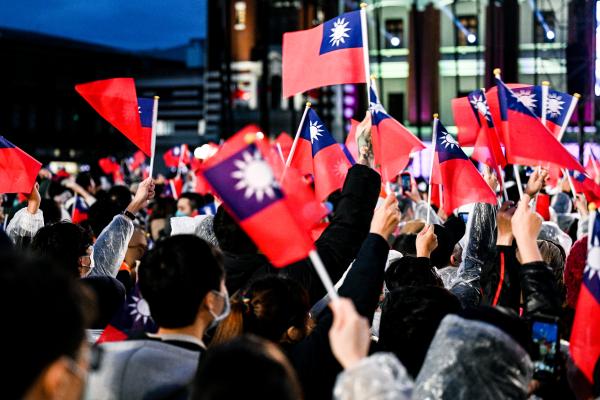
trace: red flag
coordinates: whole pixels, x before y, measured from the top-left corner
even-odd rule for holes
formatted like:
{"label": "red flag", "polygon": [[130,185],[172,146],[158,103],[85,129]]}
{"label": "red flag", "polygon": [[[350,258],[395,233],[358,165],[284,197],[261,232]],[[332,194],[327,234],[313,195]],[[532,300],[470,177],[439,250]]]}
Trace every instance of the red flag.
{"label": "red flag", "polygon": [[291,150],[293,143],[293,139],[290,135],[285,132],[281,132],[277,138],[276,138],[275,142],[276,146],[278,144],[281,148],[284,160],[284,164],[287,159]]}
{"label": "red flag", "polygon": [[73,204],[72,215],[72,223],[77,224],[84,221],[88,219],[88,215],[89,209],[88,205],[85,203],[84,199],[77,195],[76,194],[75,199]]}
{"label": "red flag", "polygon": [[120,166],[119,164],[114,157],[107,157],[99,159],[98,163],[104,174],[109,175],[113,175],[120,170]]}
{"label": "red flag", "polygon": [[35,183],[38,173],[41,168],[41,163],[10,142],[2,136],[0,136],[0,193],[30,193]]}
{"label": "red flag", "polygon": [[502,131],[504,143],[506,147],[506,157],[508,162],[514,164],[534,166],[553,164],[572,170],[584,172],[583,168],[575,159],[541,122],[536,116],[501,80],[497,78],[500,117],[503,126]]}
{"label": "red flag", "polygon": [[192,155],[188,148],[187,144],[183,144],[180,146],[176,146],[170,149],[164,153],[163,158],[165,165],[169,168],[177,168],[181,165],[179,164],[186,165],[190,164],[192,157]]}
{"label": "red flag", "polygon": [[314,110],[308,109],[295,152],[290,165],[298,170],[302,174],[313,174],[314,178],[316,195],[319,200],[323,201],[333,192],[338,189],[342,188],[348,170],[351,166],[350,162],[341,148],[326,128]]}
{"label": "red flag", "polygon": [[318,26],[308,30],[293,32],[288,32],[283,35],[282,66],[283,71],[282,75],[283,97],[286,98],[311,89],[331,85],[347,83],[365,83],[362,33],[360,11],[355,11],[341,15]]}
{"label": "red flag", "polygon": [[145,154],[141,151],[137,151],[129,160],[129,167],[131,171],[134,171],[139,167],[145,162],[146,158]]}
{"label": "red flag", "polygon": [[600,355],[600,277],[599,273],[600,269],[600,218],[597,212],[593,212],[590,216],[588,234],[588,247],[587,264],[585,268],[574,319],[570,341],[570,353],[575,364],[589,382],[593,384],[594,369]]}
{"label": "red flag", "polygon": [[600,186],[587,176],[576,171],[572,172],[569,172],[571,176],[571,182],[574,188],[578,194],[584,194],[588,202],[596,202],[600,200]]}
{"label": "red flag", "polygon": [[[75,89],[98,113],[131,141],[148,156],[151,156],[152,121],[150,104],[144,99],[144,103],[138,102],[134,80],[130,78],[114,78],[76,85]],[[150,119],[146,114],[150,111]],[[148,126],[144,121],[151,122]],[[144,111],[144,115],[139,114]],[[146,111],[150,106],[150,110]]]}
{"label": "red flag", "polygon": [[301,220],[296,215],[297,211],[290,203],[288,195],[278,183],[273,170],[279,164],[268,163],[269,144],[265,141],[256,139],[256,133],[260,131],[256,126],[248,126],[227,141],[216,155],[207,160],[202,167],[202,173],[216,195],[223,201],[223,205],[233,217],[252,239],[274,266],[281,267],[307,257],[310,251],[314,250],[313,242],[309,234],[309,227],[301,225]]}
{"label": "red flag", "polygon": [[596,180],[597,177],[600,176],[600,162],[595,156],[593,152],[590,153],[590,159],[589,157],[588,162],[585,167],[585,170],[587,174],[591,179]]}
{"label": "red flag", "polygon": [[357,163],[359,159],[359,154],[357,145],[356,140],[356,130],[360,122],[353,119],[351,119],[351,127],[345,142],[346,147],[352,156]]}
{"label": "red flag", "polygon": [[478,202],[493,204],[497,204],[496,196],[475,167],[459,146],[458,142],[449,134],[440,122],[436,121],[437,128],[435,133],[436,137],[432,180],[432,184],[443,184],[443,208],[448,215],[461,206],[467,204]]}
{"label": "red flag", "polygon": [[171,192],[172,195],[175,200],[179,199],[183,191],[183,181],[182,177],[178,175],[178,176],[168,180]]}
{"label": "red flag", "polygon": [[479,135],[481,127],[481,123],[479,115],[473,112],[473,106],[470,102],[469,96],[461,97],[452,99],[451,104],[455,124],[458,131],[458,143],[463,147],[470,146],[474,146],[478,135]]}

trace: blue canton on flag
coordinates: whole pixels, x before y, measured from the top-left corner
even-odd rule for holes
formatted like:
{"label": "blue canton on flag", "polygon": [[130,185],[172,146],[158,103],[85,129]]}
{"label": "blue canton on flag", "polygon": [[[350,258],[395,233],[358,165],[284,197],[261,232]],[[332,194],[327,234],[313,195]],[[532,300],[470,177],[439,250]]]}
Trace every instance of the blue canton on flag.
{"label": "blue canton on flag", "polygon": [[560,92],[549,88],[548,95],[546,101],[546,119],[552,122],[557,125],[562,126],[566,118],[567,112],[570,107],[571,103],[574,101],[574,97],[566,93]]}
{"label": "blue canton on flag", "polygon": [[270,166],[263,158],[255,144],[249,145],[213,167],[204,171],[205,178],[221,197],[224,203],[229,205],[230,209],[239,220],[244,220],[261,211],[284,197],[281,191]]}
{"label": "blue canton on flag", "polygon": [[463,152],[458,143],[451,134],[447,132],[446,128],[445,128],[438,119],[437,123],[436,142],[435,151],[437,152],[439,161],[441,163],[453,159],[463,159],[468,160],[468,158],[464,152]]}
{"label": "blue canton on flag", "polygon": [[541,118],[542,104],[542,90],[540,86],[525,86],[527,87],[515,88],[511,89],[513,93],[520,103],[530,110],[533,114],[539,118]]}
{"label": "blue canton on flag", "polygon": [[0,148],[14,148],[15,146],[10,142],[2,136],[0,136]]}
{"label": "blue canton on flag", "polygon": [[311,143],[313,157],[321,150],[331,145],[337,144],[337,143],[317,114],[313,109],[309,109],[303,126],[301,132],[301,137]]}
{"label": "blue canton on flag", "polygon": [[481,117],[484,117],[488,127],[493,128],[494,127],[490,111],[484,91],[480,89],[478,89],[468,94],[468,98],[471,108],[474,113],[480,127],[482,125]]}
{"label": "blue canton on flag", "polygon": [[153,118],[153,110],[154,100],[151,98],[144,98],[138,97],[138,109],[140,116],[141,126],[145,128],[152,128]]}
{"label": "blue canton on flag", "polygon": [[387,118],[391,118],[389,114],[388,114],[383,106],[380,102],[376,92],[375,92],[373,84],[370,88],[370,105],[369,107],[371,111],[372,117],[372,121],[374,125],[379,125],[380,122]]}
{"label": "blue canton on flag", "polygon": [[540,117],[536,114],[538,98],[541,103],[541,96],[534,87],[529,87],[512,89],[508,88],[502,80],[496,78],[496,82],[498,91],[501,119],[505,121],[508,119],[507,108],[521,113],[531,117]]}
{"label": "blue canton on flag", "polygon": [[323,24],[323,36],[320,48],[320,55],[337,50],[351,48],[359,48],[363,46],[360,16],[360,11],[356,11],[346,13],[328,21]]}

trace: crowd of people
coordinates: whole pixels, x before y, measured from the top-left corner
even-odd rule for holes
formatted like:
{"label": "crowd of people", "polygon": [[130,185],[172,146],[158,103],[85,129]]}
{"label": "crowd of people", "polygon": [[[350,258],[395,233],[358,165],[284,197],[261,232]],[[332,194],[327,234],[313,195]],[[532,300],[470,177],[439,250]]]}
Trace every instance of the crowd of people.
{"label": "crowd of people", "polygon": [[[23,201],[13,196],[4,196],[0,245],[0,309],[5,325],[1,332],[7,369],[2,398],[11,399],[281,399],[593,399],[600,395],[600,377],[589,383],[569,358],[568,341],[586,260],[589,207],[582,196],[574,203],[567,184],[548,188],[546,170],[536,169],[525,182],[523,195],[496,205],[477,203],[451,216],[427,204],[427,190],[413,178],[410,191],[394,184],[385,196],[379,172],[360,162],[349,169],[342,190],[329,196],[330,213],[314,244],[341,298],[332,301],[308,258],[283,268],[275,268],[214,196],[185,192],[176,200],[161,181],[132,175],[129,185],[98,186],[98,177],[83,171],[73,177],[41,170],[36,185]],[[542,191],[552,196],[548,217],[542,218],[534,207],[535,197]],[[495,191],[499,183],[488,171],[485,179]],[[85,204],[85,218],[74,218],[81,201]],[[134,323],[117,326],[123,311]],[[286,230],[274,220],[270,229]]]}

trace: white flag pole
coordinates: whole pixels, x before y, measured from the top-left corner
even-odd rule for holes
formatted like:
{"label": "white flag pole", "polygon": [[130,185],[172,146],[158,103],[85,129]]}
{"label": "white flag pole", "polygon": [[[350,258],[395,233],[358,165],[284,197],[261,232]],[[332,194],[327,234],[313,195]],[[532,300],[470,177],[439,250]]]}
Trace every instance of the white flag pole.
{"label": "white flag pole", "polygon": [[433,115],[432,145],[431,150],[431,158],[429,179],[428,190],[428,199],[427,220],[426,222],[428,226],[430,224],[431,196],[432,179],[434,162],[436,151],[436,136],[438,123],[438,119],[439,115],[437,113]]}
{"label": "white flag pole", "polygon": [[559,132],[557,139],[560,142],[566,130],[574,112],[581,96],[579,93],[574,93],[573,96],[573,100],[569,106],[567,113]]}
{"label": "white flag pole", "polygon": [[573,183],[570,175],[568,169],[565,168],[561,170],[565,175],[568,181],[572,194],[573,199],[576,201],[577,199],[577,193]]}
{"label": "white flag pole", "polygon": [[367,4],[361,2],[360,7],[361,31],[362,35],[363,53],[363,61],[365,73],[365,78],[367,101],[367,108],[370,103],[370,90],[371,82],[370,65],[369,48],[368,37],[367,18],[366,14]]}
{"label": "white flag pole", "polygon": [[338,300],[339,296],[323,263],[317,251],[312,249],[309,253],[309,257],[315,269],[329,296],[331,301]]}
{"label": "white flag pole", "polygon": [[546,122],[547,106],[548,102],[547,102],[549,90],[549,85],[551,84],[547,81],[543,81],[541,84],[542,97],[541,112],[541,121],[544,126],[546,126]]}
{"label": "white flag pole", "polygon": [[155,148],[156,142],[156,130],[157,120],[158,106],[159,96],[154,96],[153,110],[153,114],[151,136],[151,153],[150,157],[149,176],[151,178],[153,177],[154,165]]}
{"label": "white flag pole", "polygon": [[73,205],[71,212],[71,221],[73,221],[75,214],[75,210],[77,205],[78,199],[78,193],[75,193]]}
{"label": "white flag pole", "polygon": [[[519,193],[520,198],[522,198],[523,194],[523,190],[521,181],[519,173],[519,166],[515,164],[513,164],[513,170]],[[493,73],[496,79],[501,80],[501,71],[498,67],[493,70]],[[504,129],[508,129],[508,127],[506,123],[503,128]],[[506,135],[509,132],[505,132]]]}
{"label": "white flag pole", "polygon": [[291,149],[286,162],[285,163],[284,171],[283,172],[281,181],[283,182],[286,172],[290,165],[294,155],[301,132],[303,126],[306,118],[307,113],[311,106],[311,102],[306,102],[305,108],[298,127]]}

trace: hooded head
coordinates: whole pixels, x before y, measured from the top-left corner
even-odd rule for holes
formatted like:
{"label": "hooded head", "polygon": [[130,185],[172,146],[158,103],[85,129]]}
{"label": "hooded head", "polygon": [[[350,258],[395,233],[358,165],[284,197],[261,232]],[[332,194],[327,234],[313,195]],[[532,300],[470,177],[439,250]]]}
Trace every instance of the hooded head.
{"label": "hooded head", "polygon": [[417,377],[414,398],[423,399],[526,399],[527,389],[533,373],[532,363],[528,354],[512,337],[497,327],[481,321],[465,319],[455,315],[448,315],[442,321],[435,335],[425,359],[422,369]]}

